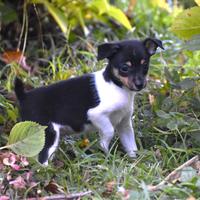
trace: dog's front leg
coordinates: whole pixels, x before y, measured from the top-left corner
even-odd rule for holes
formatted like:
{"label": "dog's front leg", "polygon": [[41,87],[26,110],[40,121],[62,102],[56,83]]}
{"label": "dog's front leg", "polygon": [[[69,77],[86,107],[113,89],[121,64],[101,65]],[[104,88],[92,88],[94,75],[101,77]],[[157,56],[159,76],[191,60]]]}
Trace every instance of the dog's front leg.
{"label": "dog's front leg", "polygon": [[117,127],[117,131],[119,135],[120,139],[121,142],[123,146],[129,157],[134,158],[136,157],[137,147],[135,139],[134,131],[132,126],[131,117],[127,117],[122,120],[122,121]]}
{"label": "dog's front leg", "polygon": [[88,113],[89,119],[95,127],[99,130],[100,138],[100,145],[102,149],[105,153],[108,153],[109,151],[109,145],[114,135],[114,128],[109,118],[106,114],[103,114],[99,112],[96,112],[92,110]]}

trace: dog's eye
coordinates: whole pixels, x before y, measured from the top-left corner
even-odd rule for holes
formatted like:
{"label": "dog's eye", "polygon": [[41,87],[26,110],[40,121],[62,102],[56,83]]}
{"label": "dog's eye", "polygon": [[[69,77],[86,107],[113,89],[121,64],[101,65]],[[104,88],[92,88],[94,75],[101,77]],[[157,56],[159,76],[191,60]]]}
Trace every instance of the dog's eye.
{"label": "dog's eye", "polygon": [[129,70],[129,66],[127,64],[123,64],[120,68],[120,72],[124,74],[127,74]]}

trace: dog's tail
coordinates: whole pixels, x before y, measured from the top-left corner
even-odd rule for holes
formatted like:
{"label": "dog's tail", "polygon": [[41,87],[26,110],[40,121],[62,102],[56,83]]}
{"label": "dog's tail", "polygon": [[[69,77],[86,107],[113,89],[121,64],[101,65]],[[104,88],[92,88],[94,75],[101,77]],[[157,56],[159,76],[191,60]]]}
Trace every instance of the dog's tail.
{"label": "dog's tail", "polygon": [[24,85],[22,81],[17,77],[16,76],[14,83],[14,87],[15,93],[17,97],[18,100],[20,101],[24,99],[25,97]]}

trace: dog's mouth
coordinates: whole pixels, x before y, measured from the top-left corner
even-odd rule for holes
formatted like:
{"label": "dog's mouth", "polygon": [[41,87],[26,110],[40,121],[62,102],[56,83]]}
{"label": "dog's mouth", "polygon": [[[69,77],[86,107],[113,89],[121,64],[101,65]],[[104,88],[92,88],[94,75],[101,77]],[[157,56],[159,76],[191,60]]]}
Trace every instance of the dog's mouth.
{"label": "dog's mouth", "polygon": [[132,91],[138,92],[145,88],[146,86],[146,84],[140,85],[142,86],[137,86],[133,83],[134,84],[129,85],[131,84],[126,85],[127,88]]}
{"label": "dog's mouth", "polygon": [[133,91],[138,92],[145,88],[146,86],[146,82],[143,82],[139,84],[134,83],[136,82],[131,81],[127,78],[123,79],[120,79],[124,86],[128,88],[129,90]]}

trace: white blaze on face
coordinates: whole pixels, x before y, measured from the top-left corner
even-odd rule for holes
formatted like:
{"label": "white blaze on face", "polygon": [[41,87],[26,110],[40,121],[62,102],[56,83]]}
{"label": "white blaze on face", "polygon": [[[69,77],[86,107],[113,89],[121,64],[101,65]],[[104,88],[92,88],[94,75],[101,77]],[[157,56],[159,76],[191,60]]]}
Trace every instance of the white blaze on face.
{"label": "white blaze on face", "polygon": [[140,64],[144,64],[145,62],[145,60],[143,58],[140,63]]}
{"label": "white blaze on face", "polygon": [[127,61],[126,63],[130,68],[132,65],[130,61]]}

